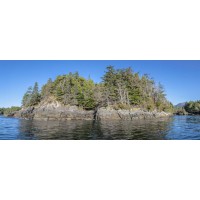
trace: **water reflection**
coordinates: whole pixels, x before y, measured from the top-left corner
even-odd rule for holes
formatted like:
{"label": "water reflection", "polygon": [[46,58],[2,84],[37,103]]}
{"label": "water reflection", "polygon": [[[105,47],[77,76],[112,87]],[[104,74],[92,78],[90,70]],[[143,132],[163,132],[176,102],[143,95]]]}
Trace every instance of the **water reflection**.
{"label": "water reflection", "polygon": [[101,140],[99,139],[108,140],[114,140],[112,139],[121,140],[143,140],[141,139],[150,140],[161,140],[166,139],[166,133],[170,130],[173,123],[173,118],[169,118],[165,119],[162,119],[126,121],[118,121],[114,120],[106,121],[68,121],[64,122],[56,121],[48,121],[50,122],[33,120],[32,121],[26,120],[20,120],[19,132],[18,139],[36,139],[40,140],[42,139],[76,140]]}
{"label": "water reflection", "polygon": [[21,139],[22,140],[115,140],[162,140],[166,139],[173,140],[189,140],[193,139],[198,140],[200,139],[200,116],[175,116],[170,118],[146,120],[124,121],[109,120],[105,121],[65,121],[67,122],[51,121],[48,122],[44,121],[15,119],[6,117],[0,116],[0,139],[3,140]]}
{"label": "water reflection", "polygon": [[0,117],[0,140],[9,140],[16,139],[16,135],[20,134],[19,133],[19,130],[15,127],[19,127],[20,123],[20,121],[18,119],[8,118],[1,116]]}
{"label": "water reflection", "polygon": [[200,138],[200,116],[175,116],[174,119],[173,124],[171,127],[170,131],[167,132],[166,139],[184,140],[199,140]]}

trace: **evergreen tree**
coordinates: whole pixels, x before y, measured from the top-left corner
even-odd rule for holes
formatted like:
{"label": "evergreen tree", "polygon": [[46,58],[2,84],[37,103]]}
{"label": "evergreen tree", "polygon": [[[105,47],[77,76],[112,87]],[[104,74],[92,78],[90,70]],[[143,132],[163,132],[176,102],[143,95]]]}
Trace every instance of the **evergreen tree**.
{"label": "evergreen tree", "polygon": [[50,78],[46,84],[42,87],[41,94],[41,98],[44,99],[45,99],[52,95],[53,91],[53,82],[51,78]]}
{"label": "evergreen tree", "polygon": [[30,86],[27,91],[24,95],[22,101],[22,106],[25,107],[31,106],[31,101],[33,90],[34,89]]}
{"label": "evergreen tree", "polygon": [[189,101],[191,102],[187,102],[184,108],[185,108],[185,109],[188,113],[195,114],[200,114],[200,101]]}
{"label": "evergreen tree", "polygon": [[27,107],[37,105],[40,101],[41,100],[41,96],[39,90],[39,89],[37,81],[34,86],[34,88],[30,87],[29,87],[27,91],[24,95],[22,101],[22,105],[23,107]]}
{"label": "evergreen tree", "polygon": [[[119,69],[116,70],[113,66],[108,66],[104,75],[101,83],[95,84],[91,78],[86,79],[80,76],[78,72],[74,73],[70,73],[66,75],[59,75],[53,82],[50,78],[48,82],[42,87],[41,94],[39,90],[38,83],[36,82],[33,88],[30,87],[23,97],[22,104],[24,107],[33,106],[39,104],[41,100],[43,101],[48,100],[48,98],[52,97],[64,105],[76,105],[88,110],[103,106],[105,107],[109,106],[118,109],[130,109],[136,107],[145,110],[153,111],[154,110],[171,112],[173,109],[173,105],[167,101],[164,89],[162,85],[160,84],[157,85],[154,80],[147,75],[144,75],[140,77],[139,73],[135,73],[131,68]],[[195,104],[194,108],[195,112],[198,112],[199,107]]]}
{"label": "evergreen tree", "polygon": [[41,96],[39,91],[39,87],[37,82],[35,82],[31,96],[30,102],[31,106],[37,105],[40,101]]}

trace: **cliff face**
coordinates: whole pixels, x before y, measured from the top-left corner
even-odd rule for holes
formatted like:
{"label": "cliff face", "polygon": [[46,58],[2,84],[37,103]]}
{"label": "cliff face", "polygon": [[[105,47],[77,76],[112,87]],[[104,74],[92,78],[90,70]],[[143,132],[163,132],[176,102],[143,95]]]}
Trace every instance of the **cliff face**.
{"label": "cliff face", "polygon": [[46,120],[46,121],[51,120],[58,120],[62,121],[69,120],[83,120],[81,119],[89,120],[93,120],[94,116],[94,111],[88,111],[82,110],[75,106],[64,106],[57,102],[52,102],[54,103],[43,104],[37,105],[39,106],[31,107],[23,109],[15,114],[15,118],[16,117],[27,119],[31,119]]}
{"label": "cliff face", "polygon": [[113,119],[128,120],[143,119],[147,119],[163,117],[168,117],[172,115],[173,114],[162,112],[148,112],[140,110],[135,111],[123,110],[112,110],[104,108],[100,108],[97,113],[97,114],[96,118],[101,120],[104,119]]}
{"label": "cliff face", "polygon": [[53,120],[65,121],[70,120],[127,120],[142,119],[146,119],[171,116],[171,114],[170,113],[160,112],[147,112],[139,110],[135,111],[123,110],[117,110],[106,108],[100,108],[96,110],[89,111],[83,110],[75,106],[64,106],[60,104],[57,102],[52,102],[54,103],[42,104],[38,105],[40,106],[25,108],[15,113],[14,116],[15,117],[27,119],[33,119],[44,120],[48,121]]}

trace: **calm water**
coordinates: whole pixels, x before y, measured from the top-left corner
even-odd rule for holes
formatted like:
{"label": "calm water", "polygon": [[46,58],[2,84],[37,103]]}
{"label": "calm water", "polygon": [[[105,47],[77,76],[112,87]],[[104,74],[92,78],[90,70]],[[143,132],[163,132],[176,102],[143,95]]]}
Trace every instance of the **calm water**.
{"label": "calm water", "polygon": [[123,140],[163,140],[167,139],[172,140],[174,139],[179,140],[183,140],[200,139],[200,116],[175,116],[168,119],[139,120],[133,121],[103,121],[99,122],[87,121],[73,121],[61,122],[57,121],[53,122],[37,121],[33,120],[33,121],[19,119],[7,118],[0,115],[0,140],[46,140],[50,139],[57,140],[92,140],[101,139],[108,140],[112,139]]}

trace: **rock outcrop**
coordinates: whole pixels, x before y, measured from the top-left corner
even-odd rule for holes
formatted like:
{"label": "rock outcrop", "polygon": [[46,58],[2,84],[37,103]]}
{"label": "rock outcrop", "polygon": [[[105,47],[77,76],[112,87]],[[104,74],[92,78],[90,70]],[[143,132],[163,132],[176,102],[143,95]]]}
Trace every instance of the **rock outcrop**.
{"label": "rock outcrop", "polygon": [[44,120],[48,121],[53,120],[65,121],[70,120],[128,120],[143,119],[147,119],[172,116],[171,115],[170,113],[160,112],[147,112],[140,110],[133,111],[125,110],[116,110],[109,108],[100,108],[94,111],[89,111],[81,109],[75,106],[64,106],[58,103],[50,103],[52,104],[41,105],[34,107],[23,109],[17,112],[15,112],[14,117],[16,117],[26,119],[33,119]]}
{"label": "rock outcrop", "polygon": [[69,120],[93,120],[94,116],[94,111],[88,111],[82,110],[75,106],[70,106],[66,107],[61,105],[55,107],[54,105],[49,105],[45,107],[44,106],[38,107],[31,107],[27,109],[23,109],[15,114],[15,118],[16,117],[27,119],[31,119],[46,120],[46,121],[53,120],[58,120],[62,121]]}
{"label": "rock outcrop", "polygon": [[112,110],[104,108],[100,108],[97,113],[97,114],[96,118],[100,120],[113,119],[129,120],[142,119],[147,119],[163,117],[168,117],[172,115],[170,113],[160,112],[155,112],[157,111],[150,112],[139,110],[135,111],[123,110]]}

